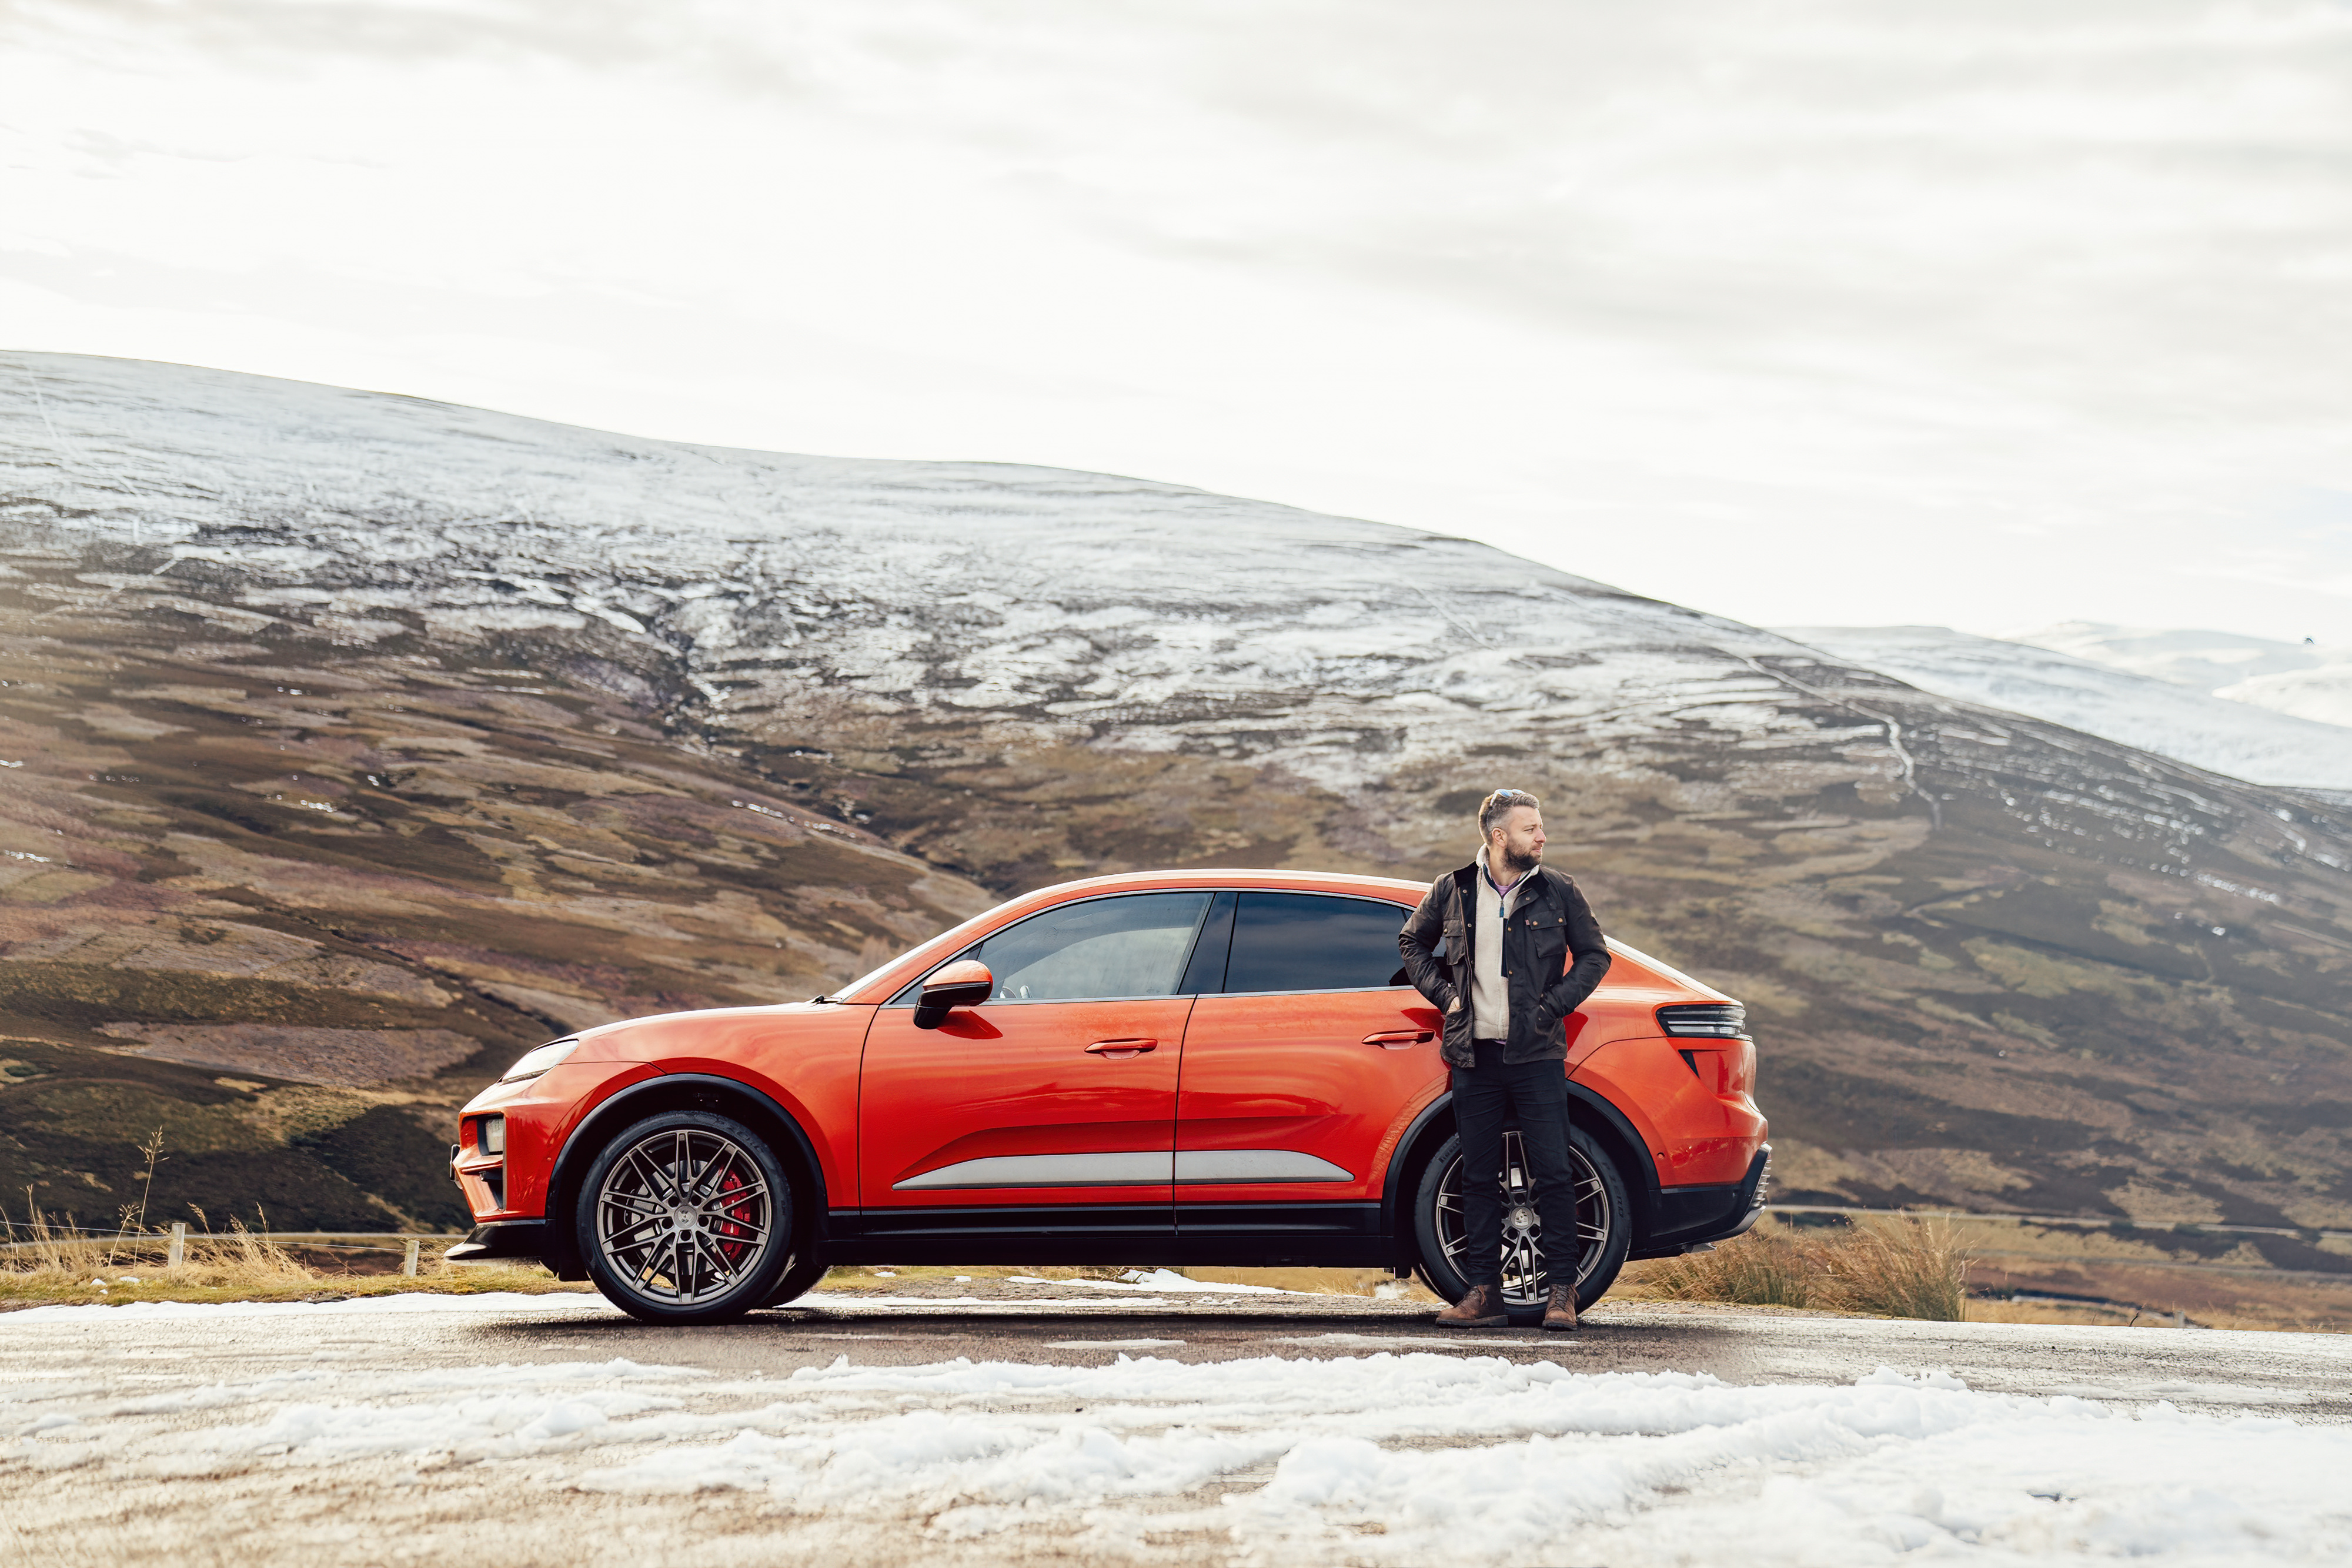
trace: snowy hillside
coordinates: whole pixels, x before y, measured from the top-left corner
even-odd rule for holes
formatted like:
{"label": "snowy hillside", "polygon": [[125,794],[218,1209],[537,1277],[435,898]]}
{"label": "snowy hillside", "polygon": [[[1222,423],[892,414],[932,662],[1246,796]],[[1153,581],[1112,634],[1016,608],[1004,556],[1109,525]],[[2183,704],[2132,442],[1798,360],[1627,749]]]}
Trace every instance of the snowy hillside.
{"label": "snowy hillside", "polygon": [[1794,693],[1749,659],[1801,652],[1770,633],[1610,590],[1466,541],[1115,476],[989,465],[856,462],[645,442],[457,407],[175,367],[26,355],[0,361],[0,413],[19,434],[0,468],[16,518],[235,570],[248,610],[302,609],[336,637],[365,643],[399,629],[386,612],[412,612],[442,637],[605,625],[659,639],[719,708],[962,719],[1017,718],[1026,735],[1251,753],[1336,789],[1360,785],[1368,751],[1393,768],[1450,722],[1475,715],[1497,741],[1570,726],[1589,740],[1639,734],[1682,717],[1764,737],[1811,728],[1776,705]]}
{"label": "snowy hillside", "polygon": [[1899,677],[1925,690],[2035,716],[2231,776],[2271,784],[2352,790],[2352,730],[2192,690],[2164,679],[2020,643],[1980,637],[1935,626],[1782,628],[1783,633],[1838,658]]}
{"label": "snowy hillside", "polygon": [[2352,649],[2208,631],[2137,629],[2077,621],[2020,634],[2013,641],[2067,654],[2105,667],[2148,677],[2311,721],[2352,727]]}

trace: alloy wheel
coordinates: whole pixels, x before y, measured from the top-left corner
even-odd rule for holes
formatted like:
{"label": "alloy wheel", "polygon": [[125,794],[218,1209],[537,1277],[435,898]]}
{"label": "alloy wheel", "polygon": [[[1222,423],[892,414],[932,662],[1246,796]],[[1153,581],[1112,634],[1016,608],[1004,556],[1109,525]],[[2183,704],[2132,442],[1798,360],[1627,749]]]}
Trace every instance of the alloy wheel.
{"label": "alloy wheel", "polygon": [[648,1301],[673,1307],[691,1307],[713,1301],[738,1289],[763,1263],[775,1237],[775,1196],[752,1152],[727,1134],[702,1128],[663,1129],[631,1145],[606,1167],[594,1198],[594,1236],[603,1259],[620,1281]]}
{"label": "alloy wheel", "polygon": [[[1503,1134],[1503,1164],[1496,1177],[1502,1189],[1503,1217],[1501,1250],[1502,1289],[1507,1307],[1521,1312],[1543,1308],[1549,1284],[1541,1226],[1520,1132],[1513,1128]],[[1578,1243],[1575,1279],[1580,1287],[1605,1258],[1616,1218],[1607,1187],[1583,1150],[1571,1144],[1567,1152],[1577,1204]],[[1455,1274],[1468,1279],[1466,1222],[1463,1201],[1463,1161],[1457,1155],[1441,1178],[1433,1216],[1438,1240]]]}

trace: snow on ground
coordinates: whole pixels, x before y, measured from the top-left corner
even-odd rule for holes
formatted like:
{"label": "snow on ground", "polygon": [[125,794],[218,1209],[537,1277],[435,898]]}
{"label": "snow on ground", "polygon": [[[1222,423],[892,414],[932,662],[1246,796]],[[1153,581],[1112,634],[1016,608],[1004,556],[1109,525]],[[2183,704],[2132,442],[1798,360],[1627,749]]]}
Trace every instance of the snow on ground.
{"label": "snow on ground", "polygon": [[2352,728],[2298,716],[2223,695],[2209,695],[2158,677],[2027,643],[1979,637],[1938,627],[1781,628],[1786,635],[1839,658],[1878,670],[1939,695],[2025,714],[2256,783],[2352,790]]}
{"label": "snow on ground", "polygon": [[338,1313],[480,1313],[511,1317],[517,1313],[614,1312],[601,1296],[582,1292],[488,1292],[452,1294],[420,1291],[328,1301],[193,1302],[159,1301],[110,1303],[59,1303],[14,1311],[0,1320],[0,1327],[60,1321],[100,1322],[177,1318],[195,1319],[289,1315],[302,1317]]}
{"label": "snow on ground", "polygon": [[1245,1283],[1199,1281],[1163,1268],[1148,1270],[1130,1270],[1119,1281],[1104,1281],[1081,1278],[1052,1282],[1037,1276],[1015,1275],[1007,1277],[1013,1283],[1055,1283],[1074,1287],[1110,1291],[1200,1293],[1216,1296],[1301,1294],[1275,1287]]}
{"label": "snow on ground", "polygon": [[253,1477],[301,1491],[450,1482],[558,1510],[564,1499],[701,1500],[697,1511],[756,1504],[767,1540],[821,1526],[836,1547],[867,1542],[1005,1562],[1061,1551],[1084,1558],[1423,1563],[1444,1561],[1864,1564],[1927,1555],[2013,1564],[2138,1559],[2196,1563],[2340,1561],[2352,1548],[2352,1430],[2269,1416],[2187,1414],[2171,1406],[1983,1393],[1933,1369],[1882,1370],[1845,1385],[1736,1385],[1688,1373],[1581,1373],[1550,1361],[1522,1364],[1474,1351],[1183,1363],[1103,1342],[1059,1342],[1109,1357],[1097,1365],[954,1361],[881,1367],[839,1359],[772,1379],[617,1360],[372,1372],[341,1364],[179,1386],[129,1399],[86,1384],[0,1390],[0,1486],[104,1490],[129,1477],[192,1484]]}
{"label": "snow on ground", "polygon": [[[58,1303],[8,1312],[5,1323],[158,1319],[359,1313],[618,1314],[600,1295],[583,1292],[407,1293],[312,1301]],[[853,1306],[858,1310],[892,1308],[1090,1312],[1108,1309],[1122,1312],[1178,1305],[1171,1295],[1199,1297],[1184,1305],[1228,1306],[1244,1295],[1297,1296],[1302,1293],[1265,1286],[1194,1281],[1161,1269],[1119,1281],[1013,1276],[1008,1282],[1122,1292],[1116,1300],[1062,1295],[1038,1297],[914,1295],[814,1291],[797,1301],[804,1307]]]}

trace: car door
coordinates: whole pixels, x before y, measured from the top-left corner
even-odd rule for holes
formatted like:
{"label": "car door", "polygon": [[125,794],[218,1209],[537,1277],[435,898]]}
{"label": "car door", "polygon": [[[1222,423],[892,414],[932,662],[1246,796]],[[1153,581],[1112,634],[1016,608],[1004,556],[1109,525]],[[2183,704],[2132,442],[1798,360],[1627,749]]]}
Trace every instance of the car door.
{"label": "car door", "polygon": [[1188,958],[1213,899],[1209,892],[1163,892],[1107,896],[1059,905],[1020,921],[958,955],[988,964],[996,986],[988,1002],[952,1013],[940,1029],[919,1030],[914,1022],[915,985],[877,1011],[862,1056],[859,1110],[860,1197],[869,1233],[894,1210],[974,1209],[996,1206],[1109,1206],[1098,1223],[1124,1228],[1168,1227],[1175,1103],[1181,1040],[1192,998],[1182,989]]}
{"label": "car door", "polygon": [[1368,1201],[1379,1197],[1388,1156],[1415,1111],[1433,1095],[1446,1072],[1438,1055],[1438,1013],[1403,979],[1395,939],[1409,910],[1385,899],[1246,890],[1240,894],[1223,981],[1196,1000],[1185,1037],[1174,1161],[1179,1230],[1248,1228],[1275,1219],[1271,1207]]}

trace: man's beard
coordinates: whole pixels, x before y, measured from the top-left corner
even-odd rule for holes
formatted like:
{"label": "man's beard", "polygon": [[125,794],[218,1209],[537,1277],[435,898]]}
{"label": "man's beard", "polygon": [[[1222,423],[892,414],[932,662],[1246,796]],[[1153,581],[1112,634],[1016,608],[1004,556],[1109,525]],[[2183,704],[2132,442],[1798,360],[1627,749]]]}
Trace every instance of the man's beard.
{"label": "man's beard", "polygon": [[1534,849],[1522,853],[1505,847],[1502,851],[1502,857],[1507,870],[1516,877],[1523,876],[1536,868],[1540,863],[1541,849]]}

